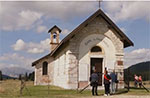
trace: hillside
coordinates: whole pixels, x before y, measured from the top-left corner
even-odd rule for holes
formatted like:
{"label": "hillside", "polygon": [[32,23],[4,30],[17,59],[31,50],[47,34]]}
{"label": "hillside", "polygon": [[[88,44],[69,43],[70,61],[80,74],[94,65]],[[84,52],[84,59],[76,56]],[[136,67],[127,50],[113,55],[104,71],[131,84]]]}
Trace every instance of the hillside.
{"label": "hillside", "polygon": [[6,75],[2,75],[2,78],[5,79],[15,79],[17,78]]}
{"label": "hillside", "polygon": [[130,80],[134,80],[134,74],[139,75],[137,76],[141,75],[144,81],[145,80],[150,80],[150,61],[146,61],[148,62],[142,62],[131,66],[124,70],[125,78],[126,80],[127,76],[130,76]]}

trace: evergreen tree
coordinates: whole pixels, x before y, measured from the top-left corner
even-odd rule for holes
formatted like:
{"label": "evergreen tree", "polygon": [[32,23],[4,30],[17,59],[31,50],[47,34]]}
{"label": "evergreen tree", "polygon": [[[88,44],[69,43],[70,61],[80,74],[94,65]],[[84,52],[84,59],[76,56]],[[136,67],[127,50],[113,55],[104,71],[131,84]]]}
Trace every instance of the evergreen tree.
{"label": "evergreen tree", "polygon": [[31,80],[34,81],[35,72],[33,71],[31,76]]}
{"label": "evergreen tree", "polygon": [[3,80],[2,73],[1,69],[0,72],[0,80]]}
{"label": "evergreen tree", "polygon": [[28,81],[28,75],[26,71],[25,76],[25,81]]}
{"label": "evergreen tree", "polygon": [[34,81],[34,70],[33,72],[29,74],[29,78],[28,79],[32,81]]}
{"label": "evergreen tree", "polygon": [[[130,77],[130,81],[134,81],[134,74],[138,75],[139,77],[139,75],[142,76],[142,80],[145,81],[146,81],[150,80],[150,69],[149,71],[150,67],[150,61],[146,61],[148,62],[142,62],[131,66],[124,70],[124,77],[126,81],[127,77],[131,76]],[[131,71],[130,72],[130,74],[128,74],[127,70]]]}
{"label": "evergreen tree", "polygon": [[21,80],[21,74],[19,74],[19,78],[17,79]]}

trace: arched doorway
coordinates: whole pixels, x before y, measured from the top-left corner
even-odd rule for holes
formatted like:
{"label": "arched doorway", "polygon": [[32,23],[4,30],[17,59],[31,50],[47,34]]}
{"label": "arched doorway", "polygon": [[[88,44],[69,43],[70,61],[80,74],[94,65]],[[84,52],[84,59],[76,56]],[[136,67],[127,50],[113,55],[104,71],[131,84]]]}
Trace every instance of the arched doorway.
{"label": "arched doorway", "polygon": [[92,53],[90,54],[96,56],[94,57],[91,56],[90,61],[90,66],[91,64],[90,69],[90,76],[94,71],[95,70],[99,77],[99,84],[98,82],[99,86],[102,86],[102,77],[103,69],[102,71],[103,67],[103,64],[102,66],[103,62],[103,58],[98,56],[102,54],[102,50],[101,47],[97,46],[96,46],[92,47],[92,48],[90,52]]}
{"label": "arched doorway", "polygon": [[[102,69],[102,72],[100,70],[99,72],[101,75],[99,86],[103,86],[103,81],[104,81],[101,74],[104,73],[104,70],[106,66],[108,70],[114,68],[114,62],[116,61],[115,54],[115,48],[111,40],[107,37],[103,35],[99,34],[93,34],[88,36],[82,40],[79,46],[79,50],[78,61],[79,59],[78,66],[78,80],[79,86],[77,87],[82,88],[84,87],[90,82],[89,79],[90,76],[92,71],[91,70],[91,66],[94,62],[94,66],[100,66],[98,70]],[[99,64],[95,64],[95,63],[99,63]],[[99,65],[100,63],[102,65]]]}

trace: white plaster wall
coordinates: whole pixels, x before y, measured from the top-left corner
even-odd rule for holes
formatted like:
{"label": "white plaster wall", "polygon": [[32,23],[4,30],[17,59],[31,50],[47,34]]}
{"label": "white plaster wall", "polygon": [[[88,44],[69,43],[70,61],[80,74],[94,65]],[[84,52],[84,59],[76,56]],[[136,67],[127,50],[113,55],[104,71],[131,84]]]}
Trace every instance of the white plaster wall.
{"label": "white plaster wall", "polygon": [[79,52],[79,81],[89,81],[90,73],[90,57],[94,57],[94,55],[91,55],[90,52],[91,48],[96,45],[101,47],[104,53],[100,55],[96,56],[95,54],[95,57],[99,58],[103,58],[103,71],[106,66],[108,69],[112,69],[114,68],[115,60],[116,62],[115,52],[115,48],[111,40],[105,36],[101,34],[92,34],[83,39],[80,45]]}
{"label": "white plaster wall", "polygon": [[62,49],[64,50],[60,52],[59,55],[58,54],[55,58],[54,65],[54,84],[55,86],[59,86],[67,89],[68,87],[68,71],[69,63],[68,58],[69,60],[68,55],[69,52],[68,47],[64,48],[66,49]]}
{"label": "white plaster wall", "polygon": [[[53,63],[53,71],[54,69],[53,76],[53,81],[52,83],[57,86],[63,87],[64,88],[73,89],[77,88],[78,79],[77,79],[78,77],[80,81],[88,81],[89,76],[90,72],[90,57],[99,57],[104,58],[103,61],[103,70],[104,68],[104,67],[108,67],[108,69],[113,69],[115,64],[116,59],[119,60],[123,58],[123,56],[116,56],[123,53],[123,44],[120,40],[116,35],[116,31],[114,31],[110,30],[107,26],[108,25],[105,21],[100,15],[99,17],[97,17],[92,21],[85,27],[80,31],[71,39],[70,38],[69,45],[64,49],[62,49],[60,53],[54,58],[55,60]],[[104,53],[100,55],[90,55],[89,51],[94,45],[98,45],[103,49]],[[39,73],[41,73],[41,69],[35,69],[37,78],[36,79],[38,83],[42,83],[39,81],[41,77],[42,76],[38,76]],[[79,77],[76,75],[78,75],[77,70],[78,64],[79,66]],[[117,66],[115,67],[119,69],[117,70],[123,69],[123,67]],[[40,62],[39,64],[36,66],[40,66]],[[65,59],[66,57],[66,61],[65,63]],[[79,63],[78,61],[79,59]]]}
{"label": "white plaster wall", "polygon": [[36,78],[38,78],[37,75],[37,68],[35,66],[34,72],[35,70],[34,81],[34,85],[38,85],[37,84],[38,79]]}
{"label": "white plaster wall", "polygon": [[[50,79],[50,83],[49,84],[57,86],[59,86],[63,88],[69,89],[70,88],[68,84],[69,81],[68,76],[68,68],[70,67],[69,60],[69,55],[70,51],[68,50],[69,48],[68,46],[62,50],[56,57],[52,59],[51,57],[46,58],[40,61],[35,67],[35,79],[34,84],[37,85],[46,85],[49,83],[44,82],[47,81],[49,79]],[[48,63],[48,75],[42,75],[42,65],[44,61],[47,61]]]}

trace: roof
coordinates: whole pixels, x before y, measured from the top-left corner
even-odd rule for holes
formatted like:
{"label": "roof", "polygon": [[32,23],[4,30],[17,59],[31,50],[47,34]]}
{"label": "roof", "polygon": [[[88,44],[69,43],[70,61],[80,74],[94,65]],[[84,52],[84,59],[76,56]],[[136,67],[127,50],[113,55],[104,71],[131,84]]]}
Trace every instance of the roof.
{"label": "roof", "polygon": [[48,32],[49,33],[50,32],[55,28],[56,28],[60,31],[58,32],[61,32],[61,30],[58,26],[54,25]]}
{"label": "roof", "polygon": [[115,23],[100,9],[98,9],[95,13],[82,23],[69,34],[63,39],[53,51],[47,55],[32,63],[32,67],[33,66],[40,60],[48,56],[53,56],[60,47],[68,41],[79,31],[94,19],[98,16],[101,15],[104,19],[104,20],[110,25],[108,26],[115,30],[120,37],[121,41],[123,41],[124,45],[124,48],[131,46],[133,46],[134,45],[132,41],[116,26],[118,25],[115,25]]}

